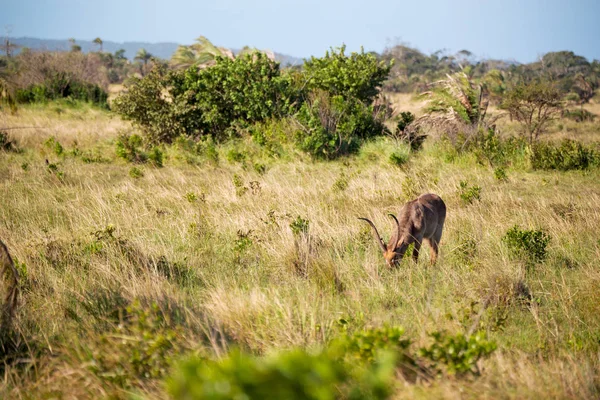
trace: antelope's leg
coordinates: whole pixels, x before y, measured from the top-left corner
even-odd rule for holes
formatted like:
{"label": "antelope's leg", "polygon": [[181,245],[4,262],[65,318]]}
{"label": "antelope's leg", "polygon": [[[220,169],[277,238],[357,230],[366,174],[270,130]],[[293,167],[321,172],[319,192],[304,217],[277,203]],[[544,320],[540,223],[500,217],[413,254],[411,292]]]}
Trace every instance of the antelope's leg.
{"label": "antelope's leg", "polygon": [[421,245],[421,241],[418,241],[418,240],[414,242],[414,247],[412,255],[414,262],[417,263],[418,261],[419,254]]}
{"label": "antelope's leg", "polygon": [[438,255],[439,249],[439,245],[435,238],[427,239],[431,249],[430,252],[430,262],[432,265],[436,263]]}

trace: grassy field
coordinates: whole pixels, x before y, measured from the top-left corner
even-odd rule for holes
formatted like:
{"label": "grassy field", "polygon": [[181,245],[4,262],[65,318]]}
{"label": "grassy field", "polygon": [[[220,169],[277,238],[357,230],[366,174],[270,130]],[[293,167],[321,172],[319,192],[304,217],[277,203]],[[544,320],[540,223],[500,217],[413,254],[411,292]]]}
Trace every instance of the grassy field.
{"label": "grassy field", "polygon": [[[275,156],[247,139],[217,147],[218,159],[190,153],[182,144],[165,148],[164,168],[129,164],[114,154],[118,133],[133,131],[128,124],[104,110],[56,105],[22,108],[17,115],[0,114],[0,127],[26,127],[7,131],[22,151],[0,152],[0,236],[16,260],[22,276],[22,294],[15,324],[19,332],[12,344],[17,355],[3,369],[0,398],[165,398],[164,372],[144,378],[126,369],[132,352],[120,335],[135,335],[120,325],[125,307],[135,314],[155,307],[174,333],[169,355],[178,358],[193,352],[219,357],[233,346],[258,355],[295,347],[315,349],[339,334],[342,319],[350,331],[386,325],[402,326],[417,345],[428,343],[430,331],[466,332],[475,325],[485,331],[499,348],[481,364],[482,376],[461,379],[449,377],[414,383],[397,378],[393,398],[600,398],[600,210],[600,171],[554,172],[533,171],[524,161],[507,169],[507,180],[497,180],[492,168],[478,164],[471,154],[447,158],[440,143],[430,140],[400,168],[388,161],[393,152],[407,154],[407,149],[388,138],[366,144],[358,155],[333,162],[315,162],[289,148]],[[449,209],[437,265],[429,267],[427,247],[417,265],[406,258],[398,269],[388,270],[367,226],[356,217],[371,218],[387,239],[393,226],[386,213],[397,213],[404,202],[424,192],[438,193]],[[524,229],[541,229],[550,236],[546,260],[533,264],[512,255],[501,239],[514,224]],[[597,124],[566,123],[562,129],[553,126],[552,137],[596,141]],[[469,204],[460,197],[460,182],[481,187],[480,199]],[[299,239],[289,226],[299,219],[308,221],[308,231]],[[118,365],[126,385],[101,368],[105,365]],[[139,329],[153,332],[153,325]]]}

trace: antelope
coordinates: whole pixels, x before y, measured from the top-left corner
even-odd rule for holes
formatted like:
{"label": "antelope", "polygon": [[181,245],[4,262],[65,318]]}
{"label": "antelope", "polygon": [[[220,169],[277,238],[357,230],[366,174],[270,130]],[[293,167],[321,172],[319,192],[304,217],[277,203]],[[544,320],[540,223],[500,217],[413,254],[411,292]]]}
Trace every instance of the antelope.
{"label": "antelope", "polygon": [[0,308],[0,331],[8,329],[11,323],[13,315],[17,305],[18,287],[18,272],[5,244],[0,239],[0,273],[2,274],[0,277],[0,285],[3,283],[5,287],[5,297],[2,305]]}
{"label": "antelope", "polygon": [[374,237],[382,251],[387,264],[391,267],[397,265],[404,255],[409,245],[414,243],[414,249],[412,254],[413,260],[417,263],[422,241],[427,241],[431,248],[430,263],[435,264],[438,254],[446,213],[446,205],[437,194],[427,193],[405,204],[400,211],[398,219],[394,214],[389,214],[395,221],[396,229],[386,246],[373,222],[366,218],[358,218],[367,222],[373,229]]}

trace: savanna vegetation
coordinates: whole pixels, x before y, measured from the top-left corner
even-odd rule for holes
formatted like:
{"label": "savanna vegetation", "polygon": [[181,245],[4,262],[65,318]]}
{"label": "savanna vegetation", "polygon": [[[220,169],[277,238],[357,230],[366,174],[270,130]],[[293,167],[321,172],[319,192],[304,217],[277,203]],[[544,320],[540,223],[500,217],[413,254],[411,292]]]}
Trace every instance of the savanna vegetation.
{"label": "savanna vegetation", "polygon": [[[1,105],[0,120],[0,235],[14,261],[14,270],[5,267],[0,335],[0,398],[294,399],[509,398],[598,398],[600,394],[600,242],[596,231],[600,223],[600,156],[597,94],[598,64],[569,53],[552,53],[531,65],[480,65],[465,51],[456,56],[430,55],[397,46],[380,55],[362,52],[348,54],[343,47],[306,61],[302,68],[283,68],[267,53],[248,48],[236,55],[201,38],[192,46],[182,46],[169,62],[140,51],[135,64],[103,52],[98,38],[99,52],[84,54],[75,47],[64,53],[24,52],[0,60]],[[438,193],[449,207],[438,262],[432,266],[424,256],[416,264],[407,257],[397,268],[387,268],[368,226],[356,218],[368,217],[389,236],[393,225],[387,214],[396,213],[404,202],[426,192]],[[111,81],[125,85],[118,95],[108,95]],[[0,251],[0,267],[8,259]]]}

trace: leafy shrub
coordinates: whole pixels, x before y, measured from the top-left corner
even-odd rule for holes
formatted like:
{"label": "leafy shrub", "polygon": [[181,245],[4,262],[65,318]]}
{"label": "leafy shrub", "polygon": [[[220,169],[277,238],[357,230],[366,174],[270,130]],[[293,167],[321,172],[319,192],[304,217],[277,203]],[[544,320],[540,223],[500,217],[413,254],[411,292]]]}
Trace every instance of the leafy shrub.
{"label": "leafy shrub", "polygon": [[231,352],[227,357],[219,361],[205,360],[197,357],[188,359],[179,366],[177,373],[168,383],[169,392],[176,399],[232,399],[236,398],[255,399],[264,399],[268,398],[298,400],[312,399],[331,400],[338,398],[339,394],[338,386],[350,379],[344,367],[324,354],[313,355],[301,350],[296,350],[265,358],[257,358],[246,355],[238,351]]}
{"label": "leafy shrub", "polygon": [[410,124],[415,121],[415,116],[410,112],[401,112],[396,128],[395,135],[400,141],[407,143],[410,147],[412,151],[418,151],[421,149],[424,142],[428,135],[421,134],[421,131],[419,127],[411,127]]}
{"label": "leafy shrub", "polygon": [[132,167],[129,171],[129,176],[135,179],[138,179],[143,177],[144,175],[143,171],[139,168],[135,167]]}
{"label": "leafy shrub", "polygon": [[299,236],[303,234],[307,234],[308,233],[309,225],[309,220],[303,218],[299,216],[297,218],[290,223],[290,227],[294,236]]}
{"label": "leafy shrub", "polygon": [[236,191],[236,195],[239,197],[243,196],[248,190],[248,189],[244,184],[243,180],[242,179],[239,175],[235,174],[233,175],[232,182]]}
{"label": "leafy shrub", "polygon": [[527,138],[530,144],[537,140],[540,134],[546,131],[549,123],[559,115],[562,109],[562,93],[549,81],[538,80],[526,83],[520,83],[513,88],[507,91],[501,104],[501,108],[507,110],[512,119],[516,120],[521,126],[523,135]]}
{"label": "leafy shrub", "polygon": [[463,202],[463,203],[468,204],[472,204],[475,200],[479,201],[481,197],[481,187],[476,185],[469,186],[468,181],[460,181],[459,186],[459,196]]}
{"label": "leafy shrub", "polygon": [[[177,112],[188,133],[212,134],[219,139],[230,137],[236,125],[245,125],[267,120],[272,117],[280,117],[288,114],[293,96],[289,76],[281,74],[279,64],[269,59],[262,52],[240,56],[233,60],[226,57],[217,57],[215,65],[202,69],[192,67],[183,72],[175,74],[171,80],[173,87],[172,94],[175,100]],[[194,128],[197,132],[192,132],[188,127]]]}
{"label": "leafy shrub", "polygon": [[419,349],[419,355],[428,359],[434,362],[432,367],[440,373],[445,372],[452,374],[463,375],[467,373],[480,374],[477,363],[481,358],[489,356],[496,348],[496,343],[487,340],[485,333],[479,332],[471,336],[467,336],[463,334],[450,335],[444,332],[435,332],[430,335],[435,341],[428,347],[423,347]]}
{"label": "leafy shrub", "polygon": [[502,182],[506,182],[508,180],[508,176],[505,169],[501,167],[498,167],[494,169],[494,175],[495,179]]}
{"label": "leafy shrub", "polygon": [[346,190],[348,188],[349,184],[349,178],[342,172],[338,178],[334,183],[332,187],[333,190],[337,192],[342,192]]}
{"label": "leafy shrub", "polygon": [[561,116],[564,118],[578,122],[592,122],[596,119],[596,115],[582,108],[578,108],[570,110],[567,109],[563,110]]}
{"label": "leafy shrub", "polygon": [[528,261],[535,262],[541,262],[546,258],[547,254],[546,248],[550,240],[550,236],[541,230],[522,230],[519,226],[515,225],[503,236],[502,240],[515,256],[524,256]]}
{"label": "leafy shrub", "polygon": [[148,155],[148,159],[154,166],[158,167],[162,167],[163,165],[163,161],[164,153],[157,147],[153,147],[149,153]]}
{"label": "leafy shrub", "polygon": [[296,133],[296,144],[302,150],[317,158],[333,159],[346,154],[355,153],[359,148],[362,141],[385,133],[386,129],[383,123],[383,115],[372,106],[367,106],[355,99],[347,99],[339,95],[332,96],[323,91],[315,91],[310,94],[306,102],[301,105],[297,118],[299,128]]}
{"label": "leafy shrub", "polygon": [[142,146],[142,138],[136,134],[130,135],[124,134],[120,134],[115,144],[117,156],[124,159],[129,162],[138,163],[145,163],[148,159],[148,155],[139,148]]}
{"label": "leafy shrub", "polygon": [[116,98],[112,104],[112,108],[125,119],[130,120],[143,131],[146,140],[150,143],[170,142],[180,135],[188,133],[196,128],[196,124],[189,124],[185,126],[180,115],[183,111],[176,108],[176,104],[171,93],[172,75],[164,66],[157,63],[148,74],[140,79],[134,77],[127,87],[127,91]]}
{"label": "leafy shrub", "polygon": [[361,49],[360,53],[353,52],[349,57],[345,55],[345,45],[340,48],[329,50],[323,58],[312,57],[304,63],[304,73],[310,80],[308,84],[311,89],[319,89],[325,91],[334,97],[341,96],[346,100],[356,99],[365,104],[370,104],[377,95],[382,84],[390,72],[391,64],[387,65],[383,62],[379,62],[374,55],[365,52]]}
{"label": "leafy shrub", "polygon": [[555,169],[563,171],[570,170],[585,170],[599,162],[600,156],[595,153],[593,149],[573,140],[566,139],[558,146],[548,143],[537,143],[532,147],[530,157],[531,164],[534,169],[551,170]]}
{"label": "leafy shrub", "polygon": [[64,149],[60,142],[53,137],[48,138],[44,144],[45,144],[45,146],[53,151],[55,155],[60,156],[64,155]]}
{"label": "leafy shrub", "polygon": [[401,354],[406,353],[411,344],[411,340],[406,338],[404,329],[397,327],[383,327],[363,330],[350,334],[344,335],[334,341],[333,346],[339,346],[344,354],[351,364],[356,358],[362,362],[374,363],[377,359],[380,352],[390,351]]}
{"label": "leafy shrub", "polygon": [[396,166],[401,166],[407,163],[409,159],[409,156],[410,155],[396,151],[390,155],[389,159],[390,163]]}
{"label": "leafy shrub", "polygon": [[118,325],[113,332],[101,335],[99,341],[89,348],[85,353],[88,357],[87,366],[92,372],[102,379],[116,384],[125,388],[136,386],[143,380],[165,377],[173,358],[182,347],[178,339],[178,332],[168,327],[167,322],[155,303],[148,309],[143,308],[139,302],[135,302],[126,309],[127,319],[124,324]]}
{"label": "leafy shrub", "polygon": [[71,74],[64,72],[55,72],[52,76],[47,78],[43,83],[32,85],[26,88],[16,90],[16,98],[17,102],[24,103],[45,102],[49,100],[56,100],[66,98],[91,103],[103,107],[107,107],[108,94],[101,87],[96,84],[85,82],[79,80]]}

